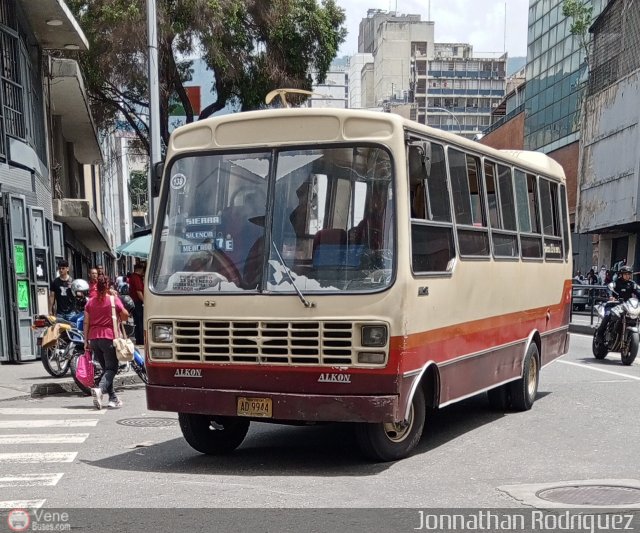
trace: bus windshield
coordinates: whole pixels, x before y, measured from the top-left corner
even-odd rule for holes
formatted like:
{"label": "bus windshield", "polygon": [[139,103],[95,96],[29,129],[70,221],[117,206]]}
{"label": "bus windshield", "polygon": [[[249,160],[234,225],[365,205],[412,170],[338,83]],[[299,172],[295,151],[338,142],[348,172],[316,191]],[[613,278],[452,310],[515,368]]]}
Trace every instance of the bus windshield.
{"label": "bus windshield", "polygon": [[379,146],[342,146],[338,147],[223,153],[193,154],[173,161],[167,175],[168,196],[164,213],[159,215],[161,234],[150,280],[153,291],[161,293],[180,293],[197,291],[204,293],[246,292],[275,293],[329,293],[341,291],[376,291],[387,288],[393,279],[394,257],[394,218],[391,159],[388,152]]}

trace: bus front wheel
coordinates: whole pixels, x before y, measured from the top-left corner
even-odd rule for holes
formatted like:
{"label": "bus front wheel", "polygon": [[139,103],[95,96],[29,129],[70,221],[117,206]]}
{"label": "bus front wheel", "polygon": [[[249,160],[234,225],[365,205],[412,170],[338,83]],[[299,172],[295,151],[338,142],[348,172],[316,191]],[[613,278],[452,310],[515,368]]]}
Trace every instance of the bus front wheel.
{"label": "bus front wheel", "polygon": [[407,420],[399,423],[361,423],[356,426],[356,436],[361,450],[368,458],[378,461],[394,461],[406,457],[417,445],[422,435],[424,429],[426,409],[424,391],[419,386],[414,395]]}
{"label": "bus front wheel", "polygon": [[243,441],[248,431],[250,422],[246,419],[231,417],[220,417],[183,413],[179,413],[178,417],[181,430],[185,439],[190,446],[199,452],[210,455],[219,455],[229,453],[236,449]]}

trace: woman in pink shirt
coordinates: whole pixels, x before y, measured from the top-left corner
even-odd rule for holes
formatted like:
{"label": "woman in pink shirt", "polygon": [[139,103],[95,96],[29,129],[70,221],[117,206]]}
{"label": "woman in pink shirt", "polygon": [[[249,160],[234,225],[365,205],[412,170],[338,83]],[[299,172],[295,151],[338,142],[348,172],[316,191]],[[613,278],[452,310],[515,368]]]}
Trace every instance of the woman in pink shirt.
{"label": "woman in pink shirt", "polygon": [[122,402],[117,396],[113,388],[113,381],[118,369],[118,361],[113,344],[113,340],[118,333],[114,331],[112,315],[112,301],[115,306],[116,317],[121,321],[126,321],[129,315],[117,296],[111,295],[109,289],[111,284],[108,278],[104,276],[99,276],[96,283],[97,294],[87,302],[84,312],[84,328],[85,346],[93,351],[94,357],[99,363],[104,371],[98,387],[91,389],[94,404],[97,409],[103,409],[103,395],[108,394],[109,398],[108,407],[117,408],[122,407]]}

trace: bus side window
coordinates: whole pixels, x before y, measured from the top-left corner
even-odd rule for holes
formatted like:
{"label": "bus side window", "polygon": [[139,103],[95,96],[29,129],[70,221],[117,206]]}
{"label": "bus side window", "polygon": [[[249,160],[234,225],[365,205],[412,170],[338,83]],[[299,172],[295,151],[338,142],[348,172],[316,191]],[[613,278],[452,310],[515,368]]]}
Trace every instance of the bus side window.
{"label": "bus side window", "polygon": [[517,211],[520,234],[521,246],[521,253],[523,258],[543,258],[542,239],[540,232],[538,201],[536,182],[536,177],[531,174],[525,174],[522,170],[516,169],[514,174],[515,180]]}
{"label": "bus side window", "polygon": [[439,272],[445,272],[450,270],[453,264],[452,260],[456,255],[451,216],[450,201],[447,179],[445,152],[442,145],[431,143],[430,170],[428,178],[425,167],[410,159],[414,157],[409,149],[409,176],[411,192],[411,209],[412,213],[411,228],[412,268],[414,273]]}
{"label": "bus side window", "polygon": [[519,257],[519,245],[518,240],[512,177],[511,168],[485,160],[485,178],[490,218],[493,252],[496,257],[515,258]]}
{"label": "bus side window", "polygon": [[461,255],[474,256],[489,256],[490,250],[482,186],[482,169],[479,158],[452,148],[448,150],[449,160],[449,166],[459,246]]}

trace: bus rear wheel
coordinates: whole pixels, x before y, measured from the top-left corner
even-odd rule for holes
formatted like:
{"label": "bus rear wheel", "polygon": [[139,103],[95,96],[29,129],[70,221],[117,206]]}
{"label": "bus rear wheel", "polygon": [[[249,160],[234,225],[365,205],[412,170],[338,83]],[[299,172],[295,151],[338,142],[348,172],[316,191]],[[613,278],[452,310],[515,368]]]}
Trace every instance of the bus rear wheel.
{"label": "bus rear wheel", "polygon": [[210,455],[220,455],[232,452],[242,443],[249,429],[250,421],[242,418],[228,417],[221,417],[184,413],[179,413],[178,417],[181,430],[185,439],[190,446],[199,452]]}
{"label": "bus rear wheel", "polygon": [[408,456],[417,445],[422,435],[424,429],[426,409],[424,391],[419,386],[414,395],[407,420],[399,423],[364,423],[356,425],[356,435],[358,443],[364,455],[373,460],[386,462],[398,460]]}

